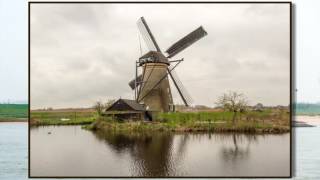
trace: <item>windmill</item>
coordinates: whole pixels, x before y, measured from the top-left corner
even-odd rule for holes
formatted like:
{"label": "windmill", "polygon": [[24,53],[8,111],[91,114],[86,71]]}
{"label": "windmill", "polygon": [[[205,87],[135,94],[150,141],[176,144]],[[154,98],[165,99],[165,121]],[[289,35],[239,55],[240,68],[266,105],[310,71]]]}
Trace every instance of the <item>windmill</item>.
{"label": "windmill", "polygon": [[[163,112],[174,111],[174,106],[168,76],[170,77],[180,96],[184,104],[188,106],[193,102],[189,94],[181,82],[174,70],[184,59],[176,60],[171,60],[174,56],[208,34],[201,26],[178,41],[171,46],[165,51],[166,56],[161,50],[144,18],[142,16],[137,23],[140,32],[149,50],[149,52],[140,57],[136,63],[136,74],[134,79],[129,82],[129,86],[135,91],[135,100],[139,103],[145,104],[147,110],[154,111],[161,111]],[[138,68],[142,68],[142,73],[138,76]]]}

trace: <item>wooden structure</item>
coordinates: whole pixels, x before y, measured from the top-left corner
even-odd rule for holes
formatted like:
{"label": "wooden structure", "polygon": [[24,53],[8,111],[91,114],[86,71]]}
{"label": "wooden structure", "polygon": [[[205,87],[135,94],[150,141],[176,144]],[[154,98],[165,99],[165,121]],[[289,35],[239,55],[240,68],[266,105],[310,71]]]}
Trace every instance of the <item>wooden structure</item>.
{"label": "wooden structure", "polygon": [[120,99],[115,102],[108,108],[107,108],[103,114],[103,115],[112,117],[113,119],[122,120],[152,120],[152,117],[149,115],[144,106],[136,102],[135,100],[123,99],[120,98]]}

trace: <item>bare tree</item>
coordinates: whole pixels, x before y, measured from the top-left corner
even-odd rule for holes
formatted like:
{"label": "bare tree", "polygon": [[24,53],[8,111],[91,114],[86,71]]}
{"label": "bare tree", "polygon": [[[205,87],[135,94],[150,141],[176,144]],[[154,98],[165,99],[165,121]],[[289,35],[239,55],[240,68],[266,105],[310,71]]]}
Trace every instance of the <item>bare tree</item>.
{"label": "bare tree", "polygon": [[233,116],[232,121],[234,126],[236,122],[237,113],[245,112],[247,108],[248,104],[247,98],[244,95],[244,94],[231,91],[227,93],[225,93],[221,96],[220,96],[215,104],[219,106],[223,107],[223,109],[228,111],[233,112]]}
{"label": "bare tree", "polygon": [[97,112],[99,116],[101,115],[104,109],[104,106],[102,102],[101,101],[97,101],[94,105],[93,107]]}
{"label": "bare tree", "polygon": [[108,100],[107,101],[104,105],[104,108],[107,109],[117,100],[111,99],[110,99]]}

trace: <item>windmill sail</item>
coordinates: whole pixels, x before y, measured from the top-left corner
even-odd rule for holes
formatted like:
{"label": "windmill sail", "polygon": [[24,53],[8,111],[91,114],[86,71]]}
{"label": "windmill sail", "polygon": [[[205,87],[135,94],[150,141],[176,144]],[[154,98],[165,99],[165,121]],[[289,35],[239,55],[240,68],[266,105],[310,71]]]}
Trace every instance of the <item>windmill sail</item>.
{"label": "windmill sail", "polygon": [[166,57],[170,58],[174,56],[194,43],[203,37],[207,35],[207,33],[203,28],[201,25],[200,27],[195,30],[187,35],[183,38],[181,39],[166,50],[166,51],[168,54],[168,56]]}
{"label": "windmill sail", "polygon": [[140,32],[147,46],[150,51],[156,51],[161,52],[161,51],[151,31],[144,18],[142,17],[138,20],[137,24]]}
{"label": "windmill sail", "polygon": [[[132,90],[135,89],[136,86],[139,86],[142,82],[142,74],[138,76],[137,77],[137,78],[132,80],[129,82],[129,86],[130,86]],[[135,83],[137,83],[137,84],[135,87]]]}
{"label": "windmill sail", "polygon": [[178,92],[182,99],[185,105],[188,106],[191,104],[192,104],[193,101],[190,95],[186,89],[183,85],[181,81],[178,77],[178,76],[174,70],[170,70],[172,71],[168,71],[169,74],[172,80],[178,91]]}

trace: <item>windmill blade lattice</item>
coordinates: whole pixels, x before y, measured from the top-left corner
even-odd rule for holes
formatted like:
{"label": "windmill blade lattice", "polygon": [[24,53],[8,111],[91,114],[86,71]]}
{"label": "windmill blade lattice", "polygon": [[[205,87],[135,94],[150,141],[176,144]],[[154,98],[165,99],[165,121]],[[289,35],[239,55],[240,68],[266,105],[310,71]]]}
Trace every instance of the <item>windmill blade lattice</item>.
{"label": "windmill blade lattice", "polygon": [[166,51],[168,54],[168,56],[166,57],[170,58],[174,56],[188,47],[205,36],[207,35],[207,33],[203,28],[201,25],[200,27],[195,30],[187,35],[183,38],[178,41],[168,48]]}
{"label": "windmill blade lattice", "polygon": [[[187,106],[193,103],[193,99],[192,98],[188,92],[185,87],[182,83],[175,70],[172,70],[170,76],[171,74],[171,78],[176,82],[176,88],[180,90],[181,94],[180,95],[184,97],[181,97],[181,98],[186,100],[185,105],[187,105]],[[171,69],[170,67],[169,69]]]}
{"label": "windmill blade lattice", "polygon": [[150,51],[156,51],[161,52],[159,47],[153,35],[144,18],[142,16],[138,21],[137,23],[138,27],[139,30],[147,46]]}

